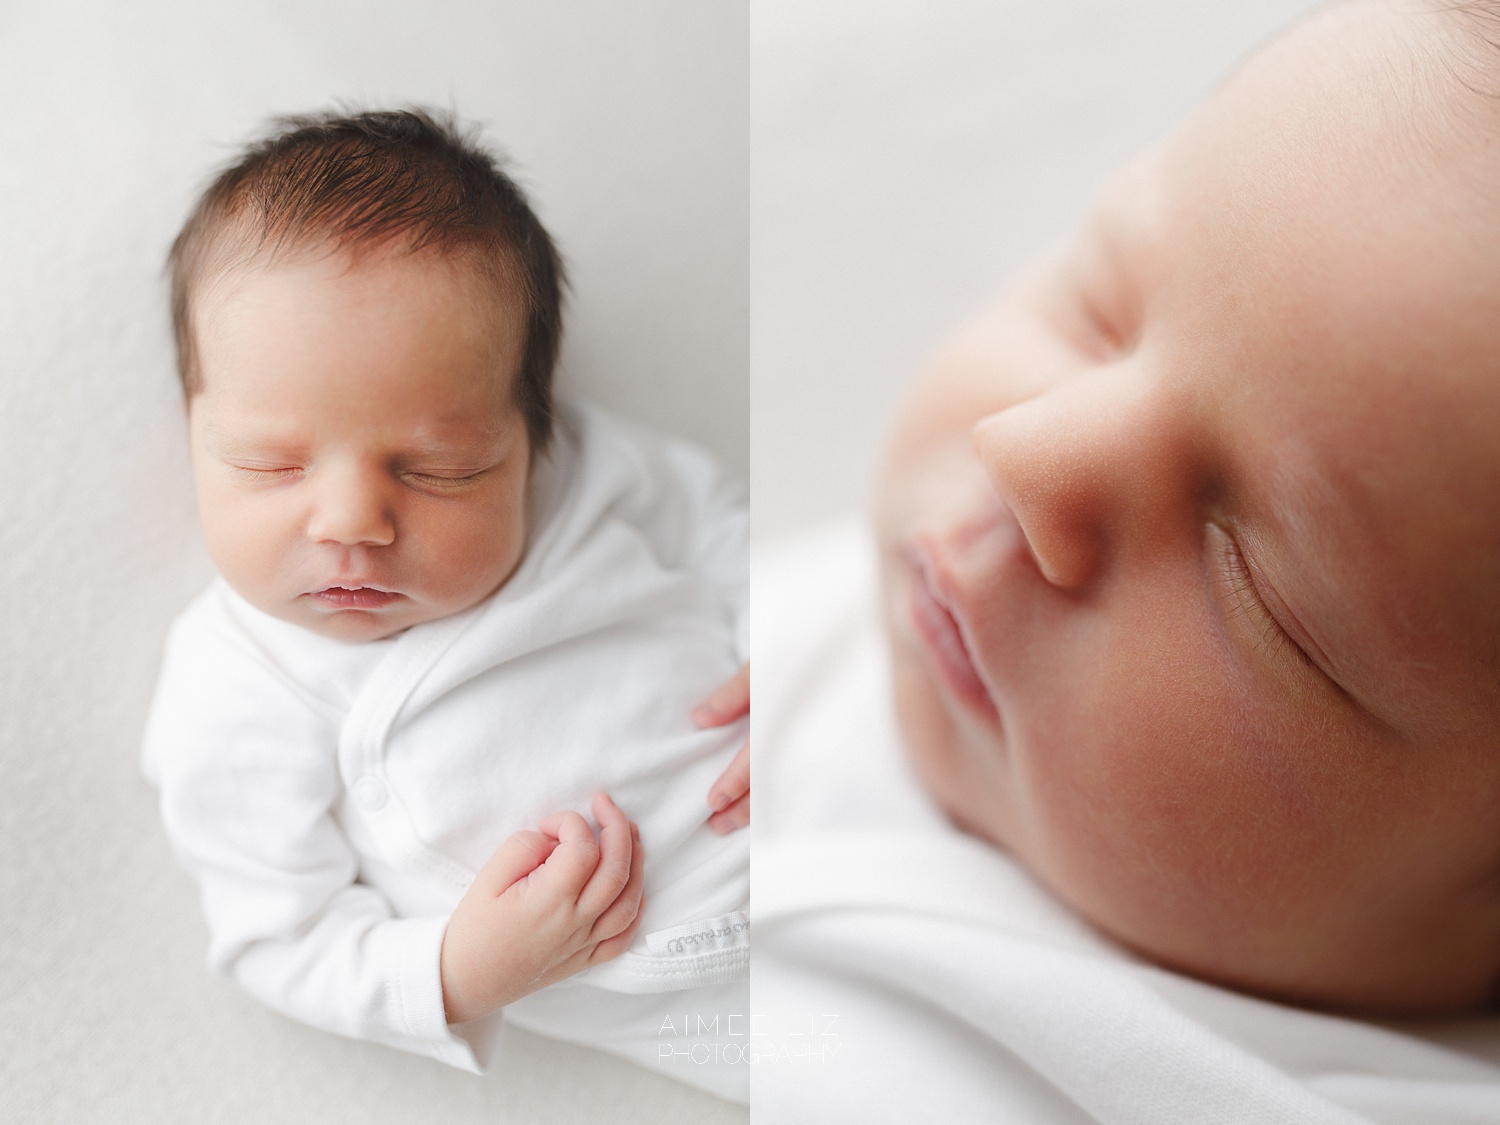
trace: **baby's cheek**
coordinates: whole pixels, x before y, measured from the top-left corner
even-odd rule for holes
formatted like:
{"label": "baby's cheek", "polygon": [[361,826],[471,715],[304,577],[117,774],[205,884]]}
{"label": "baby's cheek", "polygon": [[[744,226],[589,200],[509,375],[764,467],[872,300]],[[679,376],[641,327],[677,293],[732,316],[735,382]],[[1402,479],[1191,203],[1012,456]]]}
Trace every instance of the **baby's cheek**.
{"label": "baby's cheek", "polygon": [[1149,653],[1119,653],[1099,667],[1062,721],[1029,730],[1028,746],[1018,757],[1033,804],[1033,846],[1044,875],[1087,916],[1114,934],[1163,956],[1195,957],[1202,947],[1236,939],[1270,902],[1283,900],[1310,871],[1309,852],[1327,827],[1317,814],[1322,783],[1310,784],[1302,756],[1257,727],[1255,700],[1207,646],[1196,653],[1185,639],[1176,650],[1191,657],[1147,674]]}
{"label": "baby's cheek", "polygon": [[452,604],[451,613],[467,607],[493,591],[518,563],[525,546],[524,503],[512,492],[484,498],[484,502],[446,505],[427,512],[418,536],[423,562],[424,577],[433,596]]}
{"label": "baby's cheek", "polygon": [[205,542],[216,568],[237,591],[257,605],[282,596],[281,585],[289,548],[288,517],[278,518],[273,506],[266,503],[247,503],[238,497],[217,495],[208,489],[200,492],[200,516]]}

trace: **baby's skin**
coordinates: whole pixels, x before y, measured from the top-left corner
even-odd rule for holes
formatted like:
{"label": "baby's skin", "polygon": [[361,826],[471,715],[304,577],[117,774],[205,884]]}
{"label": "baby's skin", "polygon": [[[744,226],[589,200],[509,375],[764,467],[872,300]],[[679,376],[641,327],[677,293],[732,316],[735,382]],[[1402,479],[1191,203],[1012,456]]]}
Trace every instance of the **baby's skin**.
{"label": "baby's skin", "polygon": [[[256,609],[345,642],[373,641],[471,608],[501,587],[520,563],[526,540],[526,492],[532,458],[525,419],[512,394],[524,347],[525,317],[519,297],[501,295],[473,269],[435,251],[408,252],[401,245],[347,248],[314,245],[238,263],[207,279],[196,302],[193,326],[203,378],[189,405],[189,432],[201,522],[210,554],[224,579]],[[605,794],[591,805],[599,833],[576,811],[561,811],[505,841],[476,877],[449,921],[440,955],[444,1003],[449,1022],[465,1022],[623,951],[633,938],[643,899],[639,831]],[[709,790],[710,827],[724,833],[749,822],[747,746]],[[693,715],[699,726],[724,726],[749,713],[748,667],[718,689]]]}
{"label": "baby's skin", "polygon": [[1005,849],[1098,928],[1159,963],[1253,993],[1350,1011],[1411,1013],[1467,1010],[1494,1002],[1500,963],[1500,185],[1500,56],[1454,10],[1357,0],[1325,9],[1255,57],[1173,136],[1116,177],[1079,233],[1029,271],[939,353],[899,419],[882,481],[878,523],[899,722],[920,779],[959,825]]}

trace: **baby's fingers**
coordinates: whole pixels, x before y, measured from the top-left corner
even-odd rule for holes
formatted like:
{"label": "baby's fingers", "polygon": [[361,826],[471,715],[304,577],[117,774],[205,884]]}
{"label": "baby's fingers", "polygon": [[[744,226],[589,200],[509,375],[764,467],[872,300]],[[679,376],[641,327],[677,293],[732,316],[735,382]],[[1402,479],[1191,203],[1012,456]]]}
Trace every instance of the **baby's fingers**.
{"label": "baby's fingers", "polygon": [[717,688],[692,714],[693,721],[700,727],[710,727],[726,725],[750,713],[750,680],[749,665],[747,661],[732,677]]}
{"label": "baby's fingers", "polygon": [[598,864],[578,898],[579,909],[587,915],[596,916],[603,913],[619,896],[627,884],[631,875],[634,827],[608,796],[600,794],[595,797],[592,808],[600,826]]}
{"label": "baby's fingers", "polygon": [[726,769],[710,787],[707,800],[710,807],[716,813],[724,811],[748,794],[751,782],[749,744],[745,743],[737,752]]}
{"label": "baby's fingers", "polygon": [[496,898],[515,883],[545,863],[557,845],[557,841],[535,831],[521,831],[510,835],[495,851],[476,877],[472,886],[480,892]]}
{"label": "baby's fingers", "polygon": [[557,832],[557,843],[539,873],[548,889],[570,900],[574,899],[588,882],[599,864],[600,848],[588,823],[576,812],[568,811],[545,818],[540,827],[544,833]]}
{"label": "baby's fingers", "polygon": [[604,940],[613,938],[628,930],[633,932],[639,918],[643,887],[643,850],[640,845],[638,828],[631,824],[632,840],[632,850],[629,879],[618,896],[598,918],[591,929],[590,936],[591,940]]}
{"label": "baby's fingers", "polygon": [[750,797],[748,792],[731,804],[712,815],[708,822],[710,829],[717,834],[724,835],[748,825],[750,821]]}
{"label": "baby's fingers", "polygon": [[628,949],[633,942],[642,919],[642,915],[639,911],[625,930],[613,937],[600,942],[592,949],[588,959],[590,964],[599,964],[613,959]]}

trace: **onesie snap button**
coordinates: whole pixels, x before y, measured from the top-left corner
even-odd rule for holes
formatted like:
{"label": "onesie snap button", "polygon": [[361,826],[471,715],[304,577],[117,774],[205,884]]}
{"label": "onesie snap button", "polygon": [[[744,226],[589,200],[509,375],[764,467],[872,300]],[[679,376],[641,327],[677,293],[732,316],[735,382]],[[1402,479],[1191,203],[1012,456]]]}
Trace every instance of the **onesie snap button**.
{"label": "onesie snap button", "polygon": [[353,791],[356,802],[362,807],[371,811],[376,810],[383,806],[386,800],[386,787],[379,779],[373,776],[367,775],[358,779],[353,787]]}

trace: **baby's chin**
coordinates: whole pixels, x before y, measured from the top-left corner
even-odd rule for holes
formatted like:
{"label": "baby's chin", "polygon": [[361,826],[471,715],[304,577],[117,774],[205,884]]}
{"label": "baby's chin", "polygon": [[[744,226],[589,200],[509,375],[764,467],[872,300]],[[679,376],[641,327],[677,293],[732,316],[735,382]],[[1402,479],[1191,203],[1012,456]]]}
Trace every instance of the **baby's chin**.
{"label": "baby's chin", "polygon": [[357,610],[348,610],[326,615],[314,615],[295,622],[324,637],[350,643],[365,643],[391,638],[422,621],[404,621]]}

